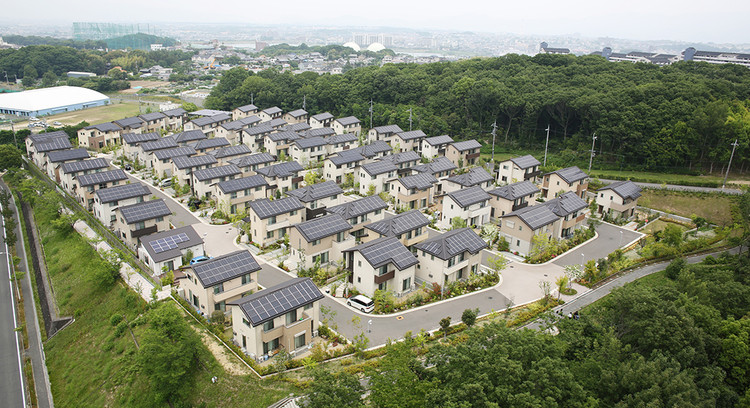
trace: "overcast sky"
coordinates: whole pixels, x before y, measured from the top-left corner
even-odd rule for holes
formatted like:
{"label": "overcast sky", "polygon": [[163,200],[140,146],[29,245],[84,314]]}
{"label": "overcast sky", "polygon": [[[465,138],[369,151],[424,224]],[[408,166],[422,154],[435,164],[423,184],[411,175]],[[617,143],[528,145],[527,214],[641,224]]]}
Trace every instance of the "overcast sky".
{"label": "overcast sky", "polygon": [[5,1],[0,21],[7,23],[20,20],[28,21],[68,23],[78,21],[144,23],[165,22],[191,22],[271,24],[365,26],[378,26],[477,31],[504,33],[551,35],[577,34],[590,37],[610,37],[643,40],[670,40],[695,42],[750,43],[750,0],[630,0],[626,1],[596,0],[462,0],[446,1],[372,0],[368,1],[334,0],[230,1],[186,0],[129,0],[116,2],[88,0],[38,0],[32,4],[19,1]]}

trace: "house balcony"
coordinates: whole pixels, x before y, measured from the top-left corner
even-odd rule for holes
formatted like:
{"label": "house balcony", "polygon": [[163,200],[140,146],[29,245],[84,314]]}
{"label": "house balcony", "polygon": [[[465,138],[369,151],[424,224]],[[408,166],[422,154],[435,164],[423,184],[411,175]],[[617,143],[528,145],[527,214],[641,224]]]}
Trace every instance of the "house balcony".
{"label": "house balcony", "polygon": [[524,180],[527,180],[540,176],[542,172],[540,171],[542,170],[536,170],[538,171],[529,172],[524,174]]}
{"label": "house balcony", "polygon": [[268,342],[277,338],[293,338],[297,334],[304,331],[311,320],[311,317],[305,313],[302,313],[298,318],[298,320],[279,326],[267,331],[261,331],[261,340],[264,342]]}
{"label": "house balcony", "polygon": [[156,224],[152,226],[140,229],[137,229],[131,230],[131,236],[132,238],[136,238],[158,232],[158,228]]}
{"label": "house balcony", "polygon": [[475,153],[466,155],[466,159],[467,161],[469,160],[476,159],[480,157],[480,152]]}
{"label": "house balcony", "polygon": [[292,184],[301,182],[305,179],[304,178],[303,176],[299,176],[291,179],[291,182]]}
{"label": "house balcony", "polygon": [[283,228],[291,226],[291,223],[289,219],[285,219],[269,225],[267,225],[267,231],[274,231]]}
{"label": "house balcony", "polygon": [[516,211],[520,209],[524,208],[528,206],[528,202],[524,201],[524,202],[518,204],[514,204],[512,207],[512,211]]}
{"label": "house balcony", "polygon": [[306,216],[305,220],[309,220],[325,215],[326,211],[326,206],[322,206],[315,209],[312,209],[306,208]]}
{"label": "house balcony", "polygon": [[381,275],[374,276],[374,282],[376,285],[394,278],[395,276],[395,270],[391,270],[391,271]]}

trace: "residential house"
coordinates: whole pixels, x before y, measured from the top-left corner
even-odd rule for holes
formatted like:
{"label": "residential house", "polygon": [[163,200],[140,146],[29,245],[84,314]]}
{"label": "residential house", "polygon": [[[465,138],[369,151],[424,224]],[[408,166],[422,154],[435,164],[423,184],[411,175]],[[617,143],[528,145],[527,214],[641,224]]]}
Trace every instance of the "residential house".
{"label": "residential house", "polygon": [[349,188],[354,186],[355,175],[358,171],[358,168],[365,159],[357,150],[346,150],[334,155],[330,155],[325,159],[323,168],[325,179],[334,181],[340,185],[343,183],[347,182],[346,177],[347,174],[351,175]]}
{"label": "residential house", "polygon": [[271,244],[283,238],[288,232],[291,226],[303,221],[303,213],[304,205],[295,197],[286,197],[281,199],[271,200],[265,198],[259,199],[249,202],[248,210],[248,217],[244,218],[251,224],[251,238],[253,242],[263,247]]}
{"label": "residential house", "polygon": [[435,185],[438,181],[432,174],[426,173],[419,173],[419,174],[404,176],[390,182],[389,194],[395,199],[395,204],[397,208],[414,209],[426,209],[432,201],[432,194]]}
{"label": "residential house", "polygon": [[213,138],[205,139],[190,143],[187,145],[194,148],[197,152],[202,154],[210,152],[231,145],[227,139],[219,137],[215,137]]}
{"label": "residential house", "polygon": [[94,194],[93,213],[102,224],[111,228],[113,227],[116,221],[116,209],[122,206],[127,206],[143,202],[151,195],[149,188],[140,183],[132,183],[128,184],[123,184],[97,190]]}
{"label": "residential house", "polygon": [[165,116],[165,126],[167,131],[175,131],[183,128],[184,124],[185,117],[187,116],[187,113],[182,107],[168,110],[162,112]]}
{"label": "residential house", "polygon": [[481,251],[487,247],[487,243],[469,228],[461,228],[444,233],[415,245],[417,255],[419,263],[416,270],[416,277],[422,281],[437,283],[443,287],[448,283],[468,278],[469,276],[478,272],[481,262]]}
{"label": "residential house", "polygon": [[347,116],[349,117],[340,118],[333,121],[331,126],[337,134],[355,133],[355,135],[359,135],[362,129],[360,120],[353,116]]}
{"label": "residential house", "polygon": [[413,151],[407,151],[403,152],[386,155],[379,159],[383,161],[388,161],[395,165],[398,169],[399,176],[407,175],[412,174],[412,168],[418,164],[421,160],[421,156],[417,152]]}
{"label": "residential house", "polygon": [[596,193],[597,212],[600,214],[606,214],[614,218],[623,218],[628,219],[634,216],[638,198],[641,196],[641,188],[631,181],[618,181],[598,189]]}
{"label": "residential house", "polygon": [[306,123],[308,119],[308,112],[303,109],[299,109],[288,112],[281,117],[288,123],[291,124],[302,123]]}
{"label": "residential house", "polygon": [[537,183],[539,175],[542,174],[538,167],[542,164],[537,159],[530,155],[526,155],[519,157],[513,158],[500,162],[497,181],[499,185],[514,183],[527,180],[535,184]]}
{"label": "residential house", "polygon": [[347,134],[332,135],[326,138],[326,151],[327,155],[335,154],[336,153],[349,150],[357,145],[358,141],[358,136],[353,133],[345,133]]}
{"label": "residential house", "polygon": [[481,167],[475,167],[464,173],[459,174],[446,178],[441,182],[442,186],[441,190],[446,193],[451,192],[470,187],[478,186],[484,189],[489,189],[494,181],[494,177]]}
{"label": "residential house", "polygon": [[300,135],[304,138],[317,137],[322,137],[326,138],[332,136],[336,134],[333,128],[327,127],[322,128],[312,128],[305,131]]}
{"label": "residential house", "polygon": [[172,149],[178,147],[176,142],[172,136],[168,136],[149,142],[145,142],[138,145],[137,150],[137,160],[149,168],[153,168],[153,152],[160,150]]}
{"label": "residential house", "polygon": [[62,164],[60,171],[60,185],[71,195],[75,196],[77,188],[78,188],[77,177],[81,175],[105,171],[109,166],[105,158],[94,158],[94,159],[74,161]]}
{"label": "residential house", "polygon": [[242,131],[240,134],[239,144],[244,144],[251,148],[254,151],[261,151],[264,147],[264,138],[276,131],[267,123],[262,123],[262,124],[251,127]]}
{"label": "residential house", "polygon": [[79,187],[76,191],[76,197],[79,203],[88,210],[92,212],[94,201],[94,195],[97,190],[108,188],[124,183],[128,178],[125,172],[121,169],[115,169],[113,170],[87,174],[78,176],[77,180]]}
{"label": "residential house", "polygon": [[267,152],[276,157],[284,156],[285,157],[290,157],[290,151],[289,149],[296,140],[300,139],[300,135],[293,131],[282,131],[280,132],[265,134],[263,144]]}
{"label": "residential house", "polygon": [[472,138],[471,140],[456,142],[449,145],[446,150],[445,157],[446,157],[459,167],[472,166],[476,164],[480,155],[481,144]]}
{"label": "residential house", "polygon": [[143,114],[138,116],[144,123],[142,127],[142,132],[146,133],[151,132],[157,132],[166,131],[166,115],[161,112],[154,112]]}
{"label": "residential house", "polygon": [[474,227],[480,227],[490,221],[491,206],[489,206],[490,195],[479,186],[475,186],[447,193],[443,198],[442,207],[442,213],[437,225],[445,229],[451,228],[452,220],[457,217],[465,221],[467,226]]}
{"label": "residential house", "polygon": [[140,237],[140,244],[138,248],[138,256],[152,271],[154,275],[158,275],[175,270],[184,264],[188,263],[192,258],[205,255],[204,242],[191,225],[183,227],[159,232],[146,236]]}
{"label": "residential house", "polygon": [[181,146],[176,148],[157,150],[152,153],[152,165],[155,174],[165,177],[171,177],[173,169],[173,158],[183,156],[194,156],[197,152],[190,146]]}
{"label": "residential house", "polygon": [[217,164],[217,159],[211,155],[198,155],[194,156],[180,156],[172,158],[172,176],[176,178],[177,183],[181,185],[193,185],[192,174],[195,171],[210,168]]}
{"label": "residential house", "polygon": [[178,145],[183,146],[187,146],[189,143],[207,139],[207,135],[198,129],[194,130],[184,131],[173,136]]}
{"label": "residential house", "polygon": [[190,266],[185,272],[186,278],[180,283],[180,287],[186,300],[200,313],[205,316],[209,316],[215,311],[232,311],[227,309],[227,304],[246,296],[258,290],[258,274],[261,268],[250,252],[243,250],[233,252],[199,263]]}
{"label": "residential house", "polygon": [[[440,180],[450,176],[451,172],[457,169],[457,166],[448,159],[444,157],[437,157],[430,162],[425,164],[422,164],[412,167],[413,174],[426,173],[431,174]],[[441,191],[436,191],[436,194],[441,193]]]}
{"label": "residential house", "polygon": [[295,123],[289,124],[280,129],[280,131],[290,131],[299,133],[303,133],[313,128],[306,122],[302,122],[304,123]]}
{"label": "residential house", "polygon": [[401,133],[404,131],[397,125],[387,125],[375,127],[369,130],[367,136],[368,144],[376,141],[385,141],[392,140],[396,133]]}
{"label": "residential house", "polygon": [[229,164],[233,160],[238,159],[245,156],[250,154],[251,152],[250,148],[245,145],[235,145],[233,146],[227,146],[208,152],[208,154],[212,155],[217,158],[219,165]]}
{"label": "residential house", "polygon": [[326,145],[326,139],[322,137],[311,137],[307,138],[302,138],[295,140],[290,149],[290,155],[292,159],[304,165],[308,163],[320,161],[324,159],[327,154]]}
{"label": "residential house", "polygon": [[303,170],[301,165],[295,161],[290,162],[283,162],[259,168],[255,170],[258,174],[263,175],[269,183],[269,190],[276,190],[276,194],[277,198],[288,191],[299,188],[299,183],[303,181],[303,176],[298,174]]}
{"label": "residential house", "polygon": [[327,207],[340,204],[340,198],[343,194],[343,191],[334,181],[330,180],[320,183],[310,185],[286,192],[287,195],[296,197],[302,202],[306,209],[304,220],[309,220],[325,214]]}
{"label": "residential house", "polygon": [[421,143],[427,136],[422,130],[414,130],[412,131],[401,132],[394,135],[390,140],[386,140],[394,149],[400,152],[411,150],[419,151],[421,147]]}
{"label": "residential house", "polygon": [[408,249],[395,237],[382,237],[344,250],[344,263],[348,270],[352,272],[351,281],[358,291],[368,296],[373,297],[376,290],[389,291],[399,296],[404,293],[412,291],[416,285],[415,273],[416,266],[419,262],[413,253]]}
{"label": "residential house", "polygon": [[140,237],[169,229],[169,222],[168,217],[172,214],[163,199],[156,199],[126,206],[121,206],[116,209],[116,221],[114,227],[116,234],[133,250],[137,249],[138,241]]}
{"label": "residential house", "polygon": [[385,215],[384,211],[388,208],[388,204],[377,195],[361,198],[326,208],[327,213],[334,213],[340,215],[349,222],[352,227],[351,234],[356,237],[360,237],[365,234],[364,227],[370,223],[379,221],[383,219]]}
{"label": "residential house", "polygon": [[244,352],[259,361],[263,361],[281,349],[287,350],[293,355],[300,351],[309,349],[313,340],[318,334],[320,315],[320,301],[324,296],[310,278],[294,278],[282,283],[244,297],[238,300],[226,303],[231,306],[233,341]]}
{"label": "residential house", "polygon": [[257,113],[257,116],[260,117],[262,122],[268,122],[274,119],[281,118],[283,113],[281,109],[275,106],[263,110]]}
{"label": "residential house", "polygon": [[79,146],[91,149],[99,150],[105,146],[112,146],[120,143],[122,128],[113,122],[107,122],[105,123],[97,124],[88,126],[81,129],[77,132]]}
{"label": "residential house", "polygon": [[383,191],[387,192],[390,186],[389,181],[397,177],[397,167],[389,161],[375,161],[375,162],[364,164],[360,166],[358,179],[359,185],[359,195],[369,195],[378,194]]}
{"label": "residential house", "polygon": [[257,115],[259,110],[254,104],[250,104],[235,108],[232,112],[232,120],[236,120],[251,116]]}
{"label": "residential house", "polygon": [[271,127],[274,131],[281,131],[284,127],[288,125],[288,124],[284,119],[280,118],[276,118],[264,123]]}
{"label": "residential house", "polygon": [[197,118],[185,124],[184,129],[185,131],[194,130],[202,130],[208,138],[215,136],[216,130],[218,126],[231,120],[231,116],[226,113],[219,113],[211,116],[205,116]]}
{"label": "residential house", "polygon": [[541,189],[543,198],[552,198],[560,194],[567,192],[573,192],[581,198],[585,198],[589,182],[589,176],[576,166],[572,166],[567,168],[561,169],[544,175]]}
{"label": "residential house", "polygon": [[127,159],[132,160],[138,159],[139,147],[140,145],[147,142],[152,142],[160,139],[161,137],[158,133],[152,132],[147,133],[129,133],[121,135],[122,143],[122,153]]}
{"label": "residential house", "polygon": [[427,227],[430,222],[428,218],[418,210],[413,210],[392,216],[365,226],[367,233],[362,237],[362,241],[368,242],[381,237],[396,237],[402,244],[408,248],[412,248],[412,246],[427,239],[429,234]]}
{"label": "residential house", "polygon": [[309,122],[312,129],[322,128],[326,127],[330,127],[334,119],[333,115],[327,112],[317,114],[310,117]]}
{"label": "residential house", "polygon": [[330,214],[293,225],[290,231],[290,242],[291,251],[290,262],[298,267],[309,268],[318,262],[325,267],[329,262],[341,260],[342,251],[354,245],[354,239],[349,233],[351,226],[340,214]]}
{"label": "residential house", "polygon": [[261,119],[256,116],[251,116],[240,119],[224,123],[218,126],[214,134],[215,137],[219,137],[227,139],[232,144],[236,144],[240,143],[241,135],[242,131],[260,123]]}
{"label": "residential house", "polygon": [[136,116],[113,121],[113,123],[120,127],[122,130],[122,134],[129,133],[143,133],[143,130],[145,123],[143,120]]}
{"label": "residential house", "polygon": [[262,175],[255,175],[246,177],[237,178],[220,182],[215,185],[214,195],[217,202],[217,208],[226,213],[231,214],[243,213],[251,201],[263,198],[266,198],[266,191],[268,183]]}
{"label": "residential house", "polygon": [[423,157],[430,158],[444,157],[446,154],[447,147],[454,142],[453,138],[447,135],[440,135],[442,136],[437,136],[426,138],[421,141],[421,154]]}
{"label": "residential house", "polygon": [[194,170],[192,173],[192,181],[191,186],[193,194],[199,197],[209,199],[214,198],[214,184],[223,181],[235,179],[241,172],[238,167],[232,164],[227,165],[211,167],[199,170]]}
{"label": "residential house", "polygon": [[275,158],[271,154],[263,152],[265,153],[257,153],[231,159],[229,163],[236,165],[242,172],[243,177],[256,174],[256,170],[276,162]]}
{"label": "residential house", "polygon": [[348,150],[351,152],[357,152],[364,156],[366,162],[372,162],[387,155],[391,153],[393,149],[386,142],[382,141],[378,141],[362,146],[353,149]]}
{"label": "residential house", "polygon": [[[44,152],[55,150],[71,149],[73,147],[67,134],[63,131],[54,131],[54,132],[34,134],[30,134],[26,137],[25,142],[27,155],[37,166],[41,168],[46,160],[42,157]],[[39,151],[40,146],[46,149],[42,152]]]}
{"label": "residential house", "polygon": [[84,148],[77,148],[79,149],[56,150],[48,152],[45,168],[47,175],[58,183],[61,181],[61,166],[66,163],[83,160],[89,158],[88,151]]}
{"label": "residential house", "polygon": [[498,218],[510,213],[518,210],[530,205],[534,205],[540,191],[536,185],[527,180],[506,185],[487,191],[492,197],[490,201],[491,211],[490,216],[493,218]]}

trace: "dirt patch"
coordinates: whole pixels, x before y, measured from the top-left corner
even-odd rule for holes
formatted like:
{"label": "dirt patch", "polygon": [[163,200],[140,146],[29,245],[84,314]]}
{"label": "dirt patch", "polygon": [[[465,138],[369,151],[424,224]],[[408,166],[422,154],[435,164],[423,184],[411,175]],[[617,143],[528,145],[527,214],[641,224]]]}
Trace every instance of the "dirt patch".
{"label": "dirt patch", "polygon": [[191,326],[201,337],[201,339],[204,344],[211,352],[222,367],[229,373],[233,375],[246,375],[252,373],[245,365],[238,361],[236,357],[232,355],[221,345],[217,343],[216,339],[211,336],[204,331],[197,328],[192,325]]}
{"label": "dirt patch", "polygon": [[[124,90],[120,91],[120,93],[129,94],[137,93],[139,91],[143,88],[159,88],[170,84],[168,81],[130,81],[131,88]],[[134,89],[137,87],[141,87],[142,88]]]}

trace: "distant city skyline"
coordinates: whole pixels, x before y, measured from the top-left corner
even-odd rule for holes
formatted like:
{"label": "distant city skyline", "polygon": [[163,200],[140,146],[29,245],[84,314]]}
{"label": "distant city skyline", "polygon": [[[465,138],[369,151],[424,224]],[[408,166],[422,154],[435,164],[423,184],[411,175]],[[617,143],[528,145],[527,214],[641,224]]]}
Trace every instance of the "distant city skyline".
{"label": "distant city skyline", "polygon": [[133,0],[120,4],[114,9],[90,0],[71,0],[64,2],[43,0],[31,10],[25,3],[11,2],[5,5],[0,23],[64,24],[80,21],[135,23],[236,23],[252,25],[275,25],[279,24],[335,27],[400,27],[429,30],[448,30],[529,35],[608,37],[641,40],[663,40],[712,43],[750,43],[750,33],[745,22],[750,13],[750,2],[739,0],[717,0],[710,3],[671,0],[661,1],[632,0],[626,3],[617,3],[587,0],[559,1],[543,0],[520,2],[495,2],[471,0],[461,2],[433,1],[410,2],[390,0],[375,2],[348,2],[341,0],[329,0],[317,2],[287,0],[279,10],[254,2],[231,2],[210,3],[194,0],[184,0],[178,3]]}

